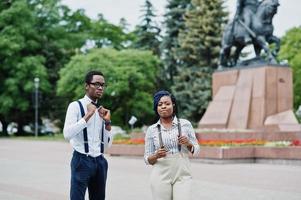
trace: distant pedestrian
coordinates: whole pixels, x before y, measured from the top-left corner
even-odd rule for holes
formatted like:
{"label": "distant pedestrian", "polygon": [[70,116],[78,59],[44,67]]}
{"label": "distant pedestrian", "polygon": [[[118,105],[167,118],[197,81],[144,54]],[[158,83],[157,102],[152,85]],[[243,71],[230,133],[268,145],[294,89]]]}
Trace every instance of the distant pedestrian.
{"label": "distant pedestrian", "polygon": [[106,85],[104,75],[98,71],[91,71],[86,74],[85,81],[85,91],[86,95],[82,98],[69,104],[66,116],[64,128],[64,137],[69,140],[74,150],[71,165],[71,179],[70,200],[84,200],[86,190],[88,187],[89,197],[90,200],[104,200],[105,196],[106,184],[108,165],[107,161],[103,155],[105,149],[108,145],[110,138],[111,123],[110,118],[111,118],[110,111],[101,106],[96,106],[103,93]]}
{"label": "distant pedestrian", "polygon": [[188,154],[197,155],[200,150],[195,134],[194,130],[191,124],[188,120],[177,118],[176,114],[177,110],[176,101],[175,97],[167,91],[159,91],[154,96],[154,110],[159,118],[159,120],[148,128],[145,138],[145,152],[144,157],[146,164],[154,165],[153,167],[150,179],[151,183],[151,189],[154,200],[189,200],[191,193],[191,183],[192,179]]}

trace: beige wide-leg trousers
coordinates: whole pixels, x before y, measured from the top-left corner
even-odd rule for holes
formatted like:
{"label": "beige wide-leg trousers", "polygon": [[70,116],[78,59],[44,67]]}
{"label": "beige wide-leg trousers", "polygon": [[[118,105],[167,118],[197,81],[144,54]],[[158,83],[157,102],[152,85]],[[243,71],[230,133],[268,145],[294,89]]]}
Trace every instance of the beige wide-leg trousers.
{"label": "beige wide-leg trousers", "polygon": [[190,164],[189,159],[186,154],[172,154],[158,160],[154,165],[150,178],[152,195],[154,200],[187,200],[191,199],[191,183],[192,179],[190,171]]}

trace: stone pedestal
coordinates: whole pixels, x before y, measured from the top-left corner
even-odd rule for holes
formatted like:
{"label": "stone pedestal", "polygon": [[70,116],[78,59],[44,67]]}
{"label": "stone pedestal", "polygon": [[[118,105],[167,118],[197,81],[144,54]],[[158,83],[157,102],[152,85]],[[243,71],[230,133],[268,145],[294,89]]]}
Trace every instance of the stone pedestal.
{"label": "stone pedestal", "polygon": [[219,71],[214,73],[212,83],[213,100],[210,103],[205,114],[199,123],[199,128],[216,128],[239,129],[269,130],[288,131],[300,131],[301,129],[299,124],[293,113],[293,93],[292,72],[289,67],[271,66],[259,66],[261,67],[245,68],[240,68],[224,71]]}

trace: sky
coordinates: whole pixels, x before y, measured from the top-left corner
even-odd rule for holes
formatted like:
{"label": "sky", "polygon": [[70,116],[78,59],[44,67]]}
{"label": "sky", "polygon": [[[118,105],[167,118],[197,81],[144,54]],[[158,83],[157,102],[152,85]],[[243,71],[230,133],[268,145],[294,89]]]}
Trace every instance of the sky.
{"label": "sky", "polygon": [[[62,3],[69,6],[73,10],[80,9],[80,8],[85,10],[88,16],[95,19],[99,13],[102,13],[105,19],[114,24],[118,24],[120,18],[125,18],[129,24],[130,31],[140,22],[142,13],[141,12],[141,6],[144,5],[145,0],[62,0]],[[279,0],[280,4],[278,12],[274,18],[273,24],[275,29],[273,34],[279,37],[284,35],[286,31],[293,27],[300,26],[301,24],[301,14],[300,10],[301,6],[301,0]],[[157,21],[162,22],[165,11],[165,7],[167,2],[166,0],[151,0],[152,3],[156,10],[156,14],[158,15]],[[225,5],[229,12],[231,17],[234,15],[237,0],[225,0]]]}

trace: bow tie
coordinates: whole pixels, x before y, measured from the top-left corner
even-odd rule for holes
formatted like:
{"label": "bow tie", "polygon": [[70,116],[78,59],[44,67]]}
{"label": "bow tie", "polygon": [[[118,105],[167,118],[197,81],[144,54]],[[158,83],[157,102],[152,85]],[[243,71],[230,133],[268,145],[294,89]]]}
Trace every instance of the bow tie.
{"label": "bow tie", "polygon": [[97,107],[98,109],[98,107],[97,103],[93,102],[90,103],[94,105]]}

